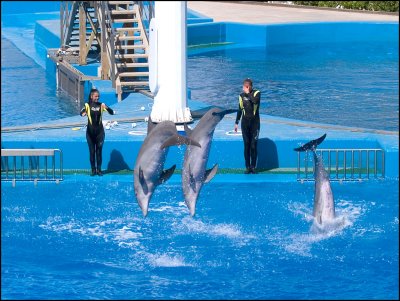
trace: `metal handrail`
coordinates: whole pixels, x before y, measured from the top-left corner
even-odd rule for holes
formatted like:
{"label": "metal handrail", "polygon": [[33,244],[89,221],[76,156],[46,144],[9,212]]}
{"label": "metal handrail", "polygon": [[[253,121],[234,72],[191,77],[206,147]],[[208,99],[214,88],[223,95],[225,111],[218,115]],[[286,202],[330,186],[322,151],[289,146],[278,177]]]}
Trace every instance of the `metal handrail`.
{"label": "metal handrail", "polygon": [[73,29],[73,21],[78,9],[78,1],[61,1],[60,8],[60,21],[61,47],[63,47],[69,44],[71,36]]}
{"label": "metal handrail", "polygon": [[[37,181],[53,181],[58,182],[63,180],[63,155],[61,149],[1,149],[2,164],[1,171],[1,181],[12,181],[14,186],[16,181],[33,181],[37,184]],[[56,153],[59,153],[59,171],[57,176],[55,171],[57,170],[55,162]],[[51,176],[48,175],[48,157],[51,157],[52,163]],[[29,165],[29,169],[25,170],[25,158],[28,158]],[[40,168],[40,158],[44,158],[44,167]],[[12,170],[11,168],[10,170],[9,157],[13,158]],[[19,166],[17,164],[17,157],[21,158]],[[28,170],[28,175],[26,174]]]}
{"label": "metal handrail", "polygon": [[[331,180],[338,181],[359,181],[365,179],[369,179],[372,174],[376,178],[385,178],[385,153],[383,149],[374,148],[346,149],[342,148],[340,149],[317,149],[316,152],[322,157],[326,169],[329,175]],[[297,157],[297,181],[313,181],[314,179],[312,175],[314,171],[313,168],[308,166],[309,156],[310,150],[304,153],[304,158],[302,161],[301,152],[298,152]],[[304,159],[304,166],[303,170],[301,169],[300,165]],[[372,161],[370,158],[372,153],[373,155]],[[302,170],[304,174],[302,178]],[[380,157],[380,163],[378,161]]]}
{"label": "metal handrail", "polygon": [[101,25],[102,37],[102,42],[104,38],[105,43],[101,42],[103,47],[105,45],[109,67],[109,76],[114,89],[115,87],[115,80],[117,71],[115,61],[115,42],[116,32],[112,25],[112,20],[110,11],[108,5],[108,1],[97,1],[97,7],[99,19]]}
{"label": "metal handrail", "polygon": [[153,18],[155,13],[154,10],[154,1],[134,1],[134,3],[138,5],[141,19],[144,26],[144,30],[147,40],[149,40],[149,36],[148,32],[151,19]]}

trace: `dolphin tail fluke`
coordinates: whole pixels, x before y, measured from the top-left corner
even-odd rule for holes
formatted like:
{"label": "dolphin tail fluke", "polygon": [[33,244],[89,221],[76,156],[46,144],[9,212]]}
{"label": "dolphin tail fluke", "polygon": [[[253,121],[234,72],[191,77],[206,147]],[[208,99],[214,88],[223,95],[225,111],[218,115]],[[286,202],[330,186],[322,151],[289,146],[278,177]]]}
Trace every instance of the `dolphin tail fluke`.
{"label": "dolphin tail fluke", "polygon": [[220,112],[213,112],[212,115],[215,116],[217,115],[218,116],[222,118],[226,115],[229,114],[237,112],[237,108],[236,110],[234,109],[226,109],[228,110],[224,110]]}
{"label": "dolphin tail fluke", "polygon": [[204,183],[206,183],[210,182],[215,175],[216,175],[218,168],[218,164],[215,164],[212,169],[206,170],[205,174],[205,178]]}
{"label": "dolphin tail fluke", "polygon": [[166,170],[164,170],[160,176],[159,180],[159,184],[163,184],[164,183],[171,177],[175,170],[176,166],[177,165],[173,165],[172,167]]}
{"label": "dolphin tail fluke", "polygon": [[300,147],[294,149],[294,151],[302,151],[315,150],[319,144],[321,144],[324,140],[326,136],[326,134],[324,134],[324,135],[303,145]]}
{"label": "dolphin tail fluke", "polygon": [[160,149],[163,149],[170,146],[176,145],[180,145],[184,144],[188,145],[192,145],[200,147],[202,146],[196,141],[188,137],[185,137],[177,134],[172,136],[168,139],[161,145]]}

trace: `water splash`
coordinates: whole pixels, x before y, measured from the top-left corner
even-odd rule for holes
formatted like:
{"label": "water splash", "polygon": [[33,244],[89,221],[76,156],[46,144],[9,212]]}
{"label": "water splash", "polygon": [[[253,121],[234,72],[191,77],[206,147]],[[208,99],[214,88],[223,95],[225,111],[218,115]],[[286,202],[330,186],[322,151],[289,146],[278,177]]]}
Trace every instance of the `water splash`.
{"label": "water splash", "polygon": [[224,223],[213,224],[204,222],[190,217],[184,217],[181,221],[173,223],[177,230],[174,232],[183,233],[200,234],[204,234],[211,237],[215,238],[222,237],[235,240],[239,239],[243,242],[256,237],[250,234],[243,233],[239,225],[234,224]]}
{"label": "water splash", "polygon": [[314,245],[324,240],[342,235],[344,230],[351,227],[361,214],[362,215],[367,209],[361,205],[355,205],[346,200],[337,200],[336,205],[336,217],[332,220],[320,224],[316,222],[312,214],[312,209],[303,203],[295,202],[287,204],[289,211],[293,212],[296,217],[300,216],[303,221],[311,224],[307,233],[294,233],[287,229],[283,230],[280,228],[275,230],[274,234],[267,235],[267,237],[273,244],[282,248],[287,252],[307,257],[313,257],[311,250]]}
{"label": "water splash", "polygon": [[182,256],[178,255],[173,255],[162,253],[153,254],[147,253],[147,258],[150,264],[154,267],[189,267],[193,265],[186,263],[184,258]]}
{"label": "water splash", "polygon": [[92,222],[86,223],[72,219],[65,220],[60,216],[54,216],[47,219],[45,223],[39,225],[39,228],[46,230],[57,232],[66,232],[78,234],[85,236],[100,237],[104,239],[104,241],[113,241],[121,247],[129,247],[136,246],[140,244],[139,240],[142,236],[141,227],[137,225],[136,220],[125,218],[110,219],[102,221]]}

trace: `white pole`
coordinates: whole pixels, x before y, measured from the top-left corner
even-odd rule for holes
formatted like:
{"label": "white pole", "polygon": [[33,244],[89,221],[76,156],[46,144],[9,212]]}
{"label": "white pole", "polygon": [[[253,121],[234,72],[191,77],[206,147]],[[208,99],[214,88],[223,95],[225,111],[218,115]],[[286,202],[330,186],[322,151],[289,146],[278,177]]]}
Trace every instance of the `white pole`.
{"label": "white pole", "polygon": [[155,1],[155,15],[150,24],[150,42],[149,46],[150,50],[149,58],[150,88],[154,95],[154,102],[150,116],[153,122],[170,121],[177,123],[189,122],[193,120],[190,113],[190,109],[187,106],[187,90],[186,69],[187,53],[186,48],[187,42],[186,19],[186,1]]}

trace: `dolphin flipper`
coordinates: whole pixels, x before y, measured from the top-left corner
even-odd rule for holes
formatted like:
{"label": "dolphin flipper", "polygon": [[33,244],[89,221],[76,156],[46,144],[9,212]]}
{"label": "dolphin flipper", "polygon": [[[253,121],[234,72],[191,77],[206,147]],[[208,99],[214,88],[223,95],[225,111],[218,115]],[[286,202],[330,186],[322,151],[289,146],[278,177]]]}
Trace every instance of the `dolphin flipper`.
{"label": "dolphin flipper", "polygon": [[224,110],[220,112],[213,112],[212,115],[214,116],[219,115],[217,116],[223,117],[227,114],[229,114],[237,112],[237,108],[236,110],[234,109],[226,109],[228,110]]}
{"label": "dolphin flipper", "polygon": [[163,149],[170,146],[176,145],[180,145],[184,144],[189,145],[194,145],[200,147],[202,146],[197,142],[188,137],[185,137],[177,134],[172,136],[168,139],[161,145],[160,149]]}
{"label": "dolphin flipper", "polygon": [[140,166],[139,169],[139,181],[143,189],[144,194],[148,195],[148,187],[144,177],[143,171]]}
{"label": "dolphin flipper", "polygon": [[300,151],[315,150],[317,146],[323,142],[326,136],[326,134],[324,134],[324,135],[317,139],[311,141],[305,144],[300,147],[294,149],[294,151]]}
{"label": "dolphin flipper", "polygon": [[218,164],[215,164],[212,169],[206,170],[204,178],[205,178],[204,183],[206,183],[210,182],[215,175],[216,175],[218,168]]}
{"label": "dolphin flipper", "polygon": [[172,175],[173,174],[176,167],[176,165],[173,165],[172,167],[166,170],[164,170],[160,176],[159,180],[159,184],[162,184],[166,182]]}

